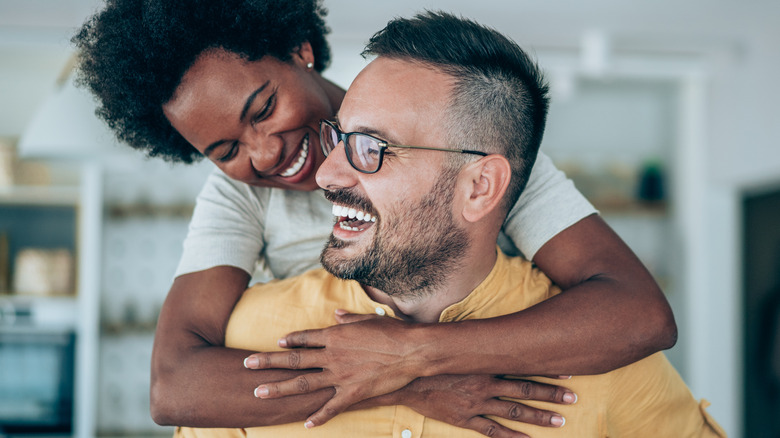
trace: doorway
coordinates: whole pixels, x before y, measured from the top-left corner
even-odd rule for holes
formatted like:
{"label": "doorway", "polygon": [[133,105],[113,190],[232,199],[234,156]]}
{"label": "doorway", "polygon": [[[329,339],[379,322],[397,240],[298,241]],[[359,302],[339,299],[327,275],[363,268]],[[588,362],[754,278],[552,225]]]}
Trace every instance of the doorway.
{"label": "doorway", "polygon": [[743,199],[743,246],[744,316],[744,414],[745,436],[753,438],[780,438],[780,369],[780,189],[753,195],[746,195]]}

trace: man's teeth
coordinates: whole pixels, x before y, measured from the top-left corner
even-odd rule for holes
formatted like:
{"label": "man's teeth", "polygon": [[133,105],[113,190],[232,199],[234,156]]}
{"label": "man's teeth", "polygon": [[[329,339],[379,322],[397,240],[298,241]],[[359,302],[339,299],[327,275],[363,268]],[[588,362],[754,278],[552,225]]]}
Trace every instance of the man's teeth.
{"label": "man's teeth", "polygon": [[[332,214],[338,218],[345,217],[365,222],[376,222],[376,218],[370,214],[353,208],[334,204],[332,208]],[[352,227],[346,224],[345,221],[340,221],[339,226],[343,229],[353,231],[360,231],[359,227]]]}
{"label": "man's teeth", "polygon": [[304,164],[308,155],[309,138],[307,133],[303,140],[303,145],[300,154],[298,158],[292,165],[292,166],[279,175],[283,177],[288,177],[292,176],[296,174],[300,171]]}
{"label": "man's teeth", "polygon": [[371,214],[352,208],[335,204],[334,204],[332,208],[332,215],[339,217],[347,217],[350,219],[356,219],[367,222],[376,222],[376,217],[373,217]]}

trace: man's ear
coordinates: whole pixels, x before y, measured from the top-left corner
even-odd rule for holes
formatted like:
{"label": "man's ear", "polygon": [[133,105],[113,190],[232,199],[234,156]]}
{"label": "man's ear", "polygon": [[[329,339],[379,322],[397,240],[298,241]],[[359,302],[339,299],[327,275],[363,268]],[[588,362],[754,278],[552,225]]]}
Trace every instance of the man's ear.
{"label": "man's ear", "polygon": [[512,173],[510,164],[504,156],[493,154],[482,158],[463,167],[460,176],[460,182],[464,195],[463,199],[464,203],[462,211],[464,219],[470,222],[476,222],[503,206],[504,196],[509,185]]}
{"label": "man's ear", "polygon": [[310,64],[314,64],[315,60],[313,50],[310,43],[308,41],[304,41],[300,46],[294,49],[291,55],[294,62],[300,65],[305,68]]}

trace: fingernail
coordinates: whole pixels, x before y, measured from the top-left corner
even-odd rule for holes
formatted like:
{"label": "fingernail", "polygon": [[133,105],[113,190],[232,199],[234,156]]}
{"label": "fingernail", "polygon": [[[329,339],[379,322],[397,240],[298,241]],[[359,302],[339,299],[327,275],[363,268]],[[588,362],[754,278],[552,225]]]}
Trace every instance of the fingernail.
{"label": "fingernail", "polygon": [[313,422],[309,420],[304,423],[304,427],[307,429],[314,427],[314,423]]}
{"label": "fingernail", "polygon": [[254,393],[255,397],[260,398],[267,396],[268,396],[269,392],[267,387],[263,386],[260,386],[255,389]]}
{"label": "fingernail", "polygon": [[347,311],[343,309],[336,309],[335,312],[338,315],[343,315],[347,314]]}
{"label": "fingernail", "polygon": [[561,416],[556,415],[550,418],[552,419],[550,420],[552,425],[558,427],[562,427],[565,423],[565,418]]}
{"label": "fingernail", "polygon": [[568,404],[573,404],[577,402],[578,398],[576,394],[570,392],[566,392],[563,396],[563,401]]}
{"label": "fingernail", "polygon": [[259,364],[259,359],[253,356],[251,356],[244,359],[244,364],[245,368],[254,368],[258,366]]}

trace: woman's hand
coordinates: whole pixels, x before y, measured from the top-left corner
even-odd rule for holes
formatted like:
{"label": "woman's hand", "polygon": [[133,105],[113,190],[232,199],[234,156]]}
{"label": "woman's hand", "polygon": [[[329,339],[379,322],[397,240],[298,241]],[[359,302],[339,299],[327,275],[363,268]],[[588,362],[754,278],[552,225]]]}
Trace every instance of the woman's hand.
{"label": "woman's hand", "polygon": [[492,416],[514,421],[548,427],[561,427],[565,422],[564,418],[555,412],[534,408],[519,402],[505,399],[546,401],[550,402],[568,404],[576,402],[576,396],[566,388],[520,379],[505,379],[499,376],[481,375],[441,375],[416,379],[393,395],[396,404],[408,406],[423,415],[449,424],[468,429],[496,438],[528,438],[527,434],[507,428],[487,416]]}
{"label": "woman's hand", "polygon": [[279,346],[294,350],[279,352],[255,353],[246,358],[244,363],[247,368],[259,370],[276,368],[297,370],[319,368],[321,372],[304,374],[292,379],[258,386],[254,394],[260,398],[276,398],[307,393],[330,387],[335,389],[335,395],[306,421],[307,427],[323,424],[353,405],[367,399],[391,393],[405,386],[420,375],[416,370],[423,362],[419,346],[406,332],[412,325],[393,318],[370,315],[354,315],[339,311],[336,316],[340,324],[320,330],[308,330],[291,333],[279,340]]}
{"label": "woman's hand", "polygon": [[[279,341],[282,347],[296,349],[283,352],[257,353],[245,359],[245,367],[252,369],[302,369],[321,368],[322,372],[305,374],[289,380],[261,385],[255,389],[255,395],[261,398],[276,398],[307,393],[329,387],[335,388],[335,394],[324,406],[306,420],[307,427],[322,425],[338,414],[365,400],[393,393],[405,387],[404,391],[417,389],[426,384],[429,389],[437,381],[439,388],[447,382],[465,384],[478,378],[492,383],[481,392],[462,401],[471,404],[477,411],[459,414],[434,398],[425,399],[423,391],[413,398],[418,408],[427,412],[439,412],[435,417],[456,425],[469,424],[471,429],[493,427],[498,424],[479,415],[509,416],[521,422],[530,415],[538,421],[551,426],[552,413],[533,409],[520,404],[495,399],[500,396],[560,403],[573,402],[577,396],[564,388],[527,381],[513,381],[484,376],[472,377],[468,380],[460,380],[467,376],[438,376],[420,380],[409,386],[414,379],[425,376],[426,363],[425,352],[408,332],[412,325],[393,318],[350,314],[339,311],[336,318],[341,324],[323,329],[292,332]],[[458,394],[451,392],[449,398],[456,398],[475,391],[462,389]],[[442,394],[448,390],[438,389],[437,393]],[[403,400],[396,404],[409,405]]]}

